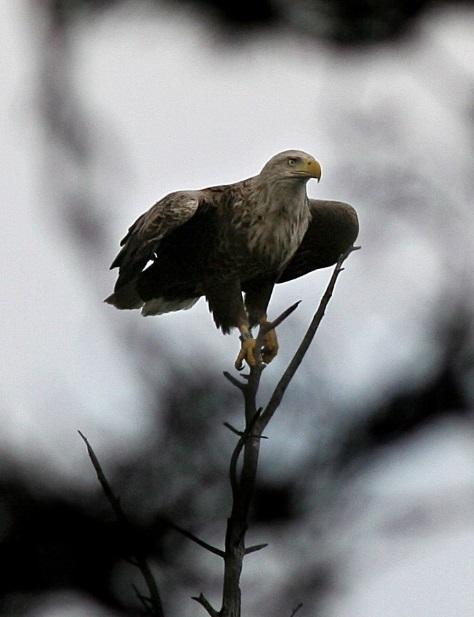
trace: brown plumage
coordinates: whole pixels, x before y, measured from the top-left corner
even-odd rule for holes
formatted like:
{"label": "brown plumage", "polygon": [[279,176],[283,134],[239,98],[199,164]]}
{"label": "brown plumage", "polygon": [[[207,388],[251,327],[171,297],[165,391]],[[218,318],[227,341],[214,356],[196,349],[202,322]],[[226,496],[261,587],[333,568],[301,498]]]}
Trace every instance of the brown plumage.
{"label": "brown plumage", "polygon": [[[250,364],[255,364],[254,341],[249,330],[252,326],[266,322],[266,311],[274,285],[293,279],[313,270],[331,265],[355,241],[358,231],[357,215],[350,205],[339,202],[307,199],[306,182],[313,177],[319,180],[322,170],[314,158],[303,152],[291,150],[276,155],[264,167],[259,175],[237,183],[193,191],[181,191],[167,195],[134,223],[121,243],[122,248],[111,267],[120,269],[114,292],[106,301],[121,309],[140,308],[145,316],[190,308],[203,294],[207,300],[217,326],[226,334],[234,327],[239,328],[243,344],[236,365],[241,365],[244,359]],[[275,333],[269,333],[262,355],[267,362],[273,358],[278,348]],[[245,291],[245,305],[241,293]]]}

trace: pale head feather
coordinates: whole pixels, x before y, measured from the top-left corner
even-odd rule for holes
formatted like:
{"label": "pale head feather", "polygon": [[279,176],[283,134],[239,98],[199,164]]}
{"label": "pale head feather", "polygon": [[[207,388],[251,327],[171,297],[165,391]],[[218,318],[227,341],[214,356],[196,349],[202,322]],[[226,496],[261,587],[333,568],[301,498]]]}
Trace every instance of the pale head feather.
{"label": "pale head feather", "polygon": [[316,162],[313,156],[303,151],[297,150],[286,150],[275,155],[265,164],[260,173],[260,177],[277,180],[277,179],[298,178],[306,182],[310,177],[302,175],[301,171],[302,167],[306,165],[310,162]]}

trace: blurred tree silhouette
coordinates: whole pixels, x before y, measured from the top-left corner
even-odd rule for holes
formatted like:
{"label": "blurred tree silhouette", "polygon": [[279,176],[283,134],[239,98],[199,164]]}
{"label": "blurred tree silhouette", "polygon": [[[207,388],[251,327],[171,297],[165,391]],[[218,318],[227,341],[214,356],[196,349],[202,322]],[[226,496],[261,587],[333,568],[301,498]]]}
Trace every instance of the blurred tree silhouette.
{"label": "blurred tree silhouette", "polygon": [[[216,418],[228,419],[238,412],[238,402],[223,381],[200,373],[194,380],[178,371],[160,405],[165,430],[157,431],[138,457],[123,458],[119,466],[109,472],[109,478],[120,494],[122,504],[134,525],[147,558],[158,568],[157,573],[168,600],[169,615],[187,591],[205,587],[213,589],[218,582],[207,576],[200,550],[169,526],[168,520],[215,541],[222,535],[222,520],[228,507],[227,466],[232,439]],[[48,590],[75,589],[83,591],[120,615],[136,615],[136,603],[130,582],[137,581],[132,568],[120,566],[126,556],[124,541],[99,489],[92,495],[56,495],[46,487],[35,487],[11,470],[0,485],[2,518],[4,522],[0,568],[4,573],[1,584],[0,613],[7,615],[26,615],[38,596]],[[465,346],[468,323],[447,324],[445,334],[451,344],[437,374],[419,389],[412,390],[409,385],[368,415],[351,423],[329,443],[322,443],[315,455],[292,469],[291,475],[280,482],[267,474],[258,482],[250,525],[259,538],[284,544],[288,553],[295,552],[295,538],[308,527],[324,529],[325,541],[338,530],[334,516],[346,499],[346,487],[384,447],[437,420],[456,414],[470,425],[471,419],[461,376],[473,366]],[[292,607],[300,598],[315,611],[336,584],[337,559],[324,551],[303,564],[305,577],[298,571],[289,571],[285,585],[276,593],[272,592],[274,607]],[[319,539],[315,534],[311,540],[316,547]],[[186,378],[186,388],[180,387]]]}
{"label": "blurred tree silhouette", "polygon": [[[194,6],[201,11],[203,16],[217,18],[223,27],[225,34],[232,37],[238,34],[248,34],[249,29],[279,27],[290,28],[298,34],[305,34],[315,39],[322,39],[338,45],[349,46],[378,43],[395,39],[408,33],[416,21],[427,11],[445,4],[454,4],[448,0],[386,0],[375,2],[368,0],[247,0],[240,2],[228,2],[224,0],[156,0],[157,7],[164,5],[180,9],[187,6]],[[50,9],[55,21],[64,25],[84,12],[104,10],[119,5],[123,0],[52,0]]]}

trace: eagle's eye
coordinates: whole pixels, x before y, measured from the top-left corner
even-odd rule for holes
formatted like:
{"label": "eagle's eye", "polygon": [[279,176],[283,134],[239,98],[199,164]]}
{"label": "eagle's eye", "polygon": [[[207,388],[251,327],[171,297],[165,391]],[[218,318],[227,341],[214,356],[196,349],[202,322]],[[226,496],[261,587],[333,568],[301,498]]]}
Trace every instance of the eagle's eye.
{"label": "eagle's eye", "polygon": [[295,165],[297,161],[293,158],[289,158],[288,161],[288,165],[293,166]]}

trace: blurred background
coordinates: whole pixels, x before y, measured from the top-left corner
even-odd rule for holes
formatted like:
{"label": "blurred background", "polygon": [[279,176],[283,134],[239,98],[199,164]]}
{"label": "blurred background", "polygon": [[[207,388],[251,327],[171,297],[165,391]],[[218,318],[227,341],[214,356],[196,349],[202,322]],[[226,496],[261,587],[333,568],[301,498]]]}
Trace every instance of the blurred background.
{"label": "blurred background", "polygon": [[[131,584],[144,590],[137,571],[124,560],[124,544],[76,429],[86,433],[137,531],[159,582],[167,615],[204,615],[189,596],[203,594],[219,606],[221,562],[166,526],[167,518],[222,547],[230,496],[226,473],[235,437],[221,424],[243,425],[239,394],[222,377],[222,370],[231,370],[239,346],[236,334],[226,338],[216,331],[203,299],[192,311],[143,320],[137,312],[120,312],[103,303],[116,278],[108,268],[131,221],[167,192],[236,181],[255,174],[274,153],[287,148],[306,149],[323,163],[323,182],[308,185],[311,196],[349,201],[359,210],[362,250],[350,256],[317,337],[270,427],[264,443],[249,542],[268,542],[270,547],[247,558],[242,579],[244,616],[288,615],[301,602],[300,617],[472,616],[474,612],[474,354],[474,256],[473,161],[474,12],[470,3],[432,1],[260,0],[229,3],[216,0],[172,1],[0,0],[2,173],[1,180],[2,346],[0,460],[0,614],[8,617],[121,616],[141,614]],[[302,337],[331,273],[327,269],[278,287],[270,304],[273,317],[297,299],[303,300],[298,310],[280,329],[281,353],[264,374],[260,401],[264,403]]]}

